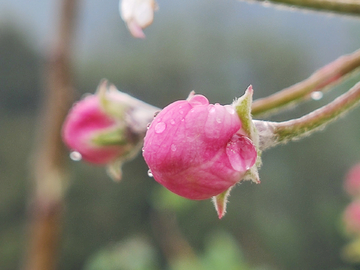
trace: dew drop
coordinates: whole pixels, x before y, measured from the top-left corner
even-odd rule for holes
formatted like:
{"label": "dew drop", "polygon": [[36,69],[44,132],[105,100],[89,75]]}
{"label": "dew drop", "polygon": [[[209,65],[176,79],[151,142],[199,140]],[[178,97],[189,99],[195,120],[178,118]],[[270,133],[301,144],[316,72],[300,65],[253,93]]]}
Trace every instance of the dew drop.
{"label": "dew drop", "polygon": [[245,136],[235,134],[229,142],[226,147],[226,153],[229,159],[230,163],[234,170],[239,171],[245,171],[250,169],[255,163],[257,157],[257,153],[255,148],[251,140]]}
{"label": "dew drop", "polygon": [[216,139],[220,137],[222,131],[222,127],[218,124],[222,121],[223,114],[222,116],[222,110],[217,110],[215,106],[216,105],[209,105],[208,107],[208,111],[209,111],[207,119],[204,126],[205,136],[210,139]]}
{"label": "dew drop", "polygon": [[171,119],[170,122],[172,125],[175,125],[175,123],[174,119]]}
{"label": "dew drop", "polygon": [[235,114],[235,109],[230,105],[226,105],[225,107],[228,113],[233,114]]}
{"label": "dew drop", "polygon": [[194,95],[194,96],[190,98],[189,103],[193,106],[206,105],[210,104],[209,103],[208,99],[204,96],[200,95]]}
{"label": "dew drop", "polygon": [[152,123],[148,123],[147,125],[147,129],[149,129],[151,124]]}
{"label": "dew drop", "polygon": [[147,171],[147,173],[149,177],[153,177],[153,175],[150,169]]}
{"label": "dew drop", "polygon": [[324,94],[320,91],[315,91],[311,93],[311,98],[314,100],[318,100],[322,99],[323,95]]}
{"label": "dew drop", "polygon": [[81,161],[82,157],[81,153],[80,153],[76,151],[72,151],[69,156],[70,156],[70,159],[74,161]]}
{"label": "dew drop", "polygon": [[153,117],[155,118],[160,112],[161,111],[157,111],[155,112]]}
{"label": "dew drop", "polygon": [[183,112],[185,111],[181,110],[178,112],[182,115],[185,113]]}
{"label": "dew drop", "polygon": [[163,132],[166,128],[166,124],[164,122],[160,122],[156,124],[155,128],[155,132],[159,134]]}
{"label": "dew drop", "polygon": [[212,105],[207,107],[209,108],[208,109],[209,113],[215,113],[216,110],[214,106]]}
{"label": "dew drop", "polygon": [[171,145],[171,149],[174,153],[177,149],[177,148],[175,144],[173,144]]}

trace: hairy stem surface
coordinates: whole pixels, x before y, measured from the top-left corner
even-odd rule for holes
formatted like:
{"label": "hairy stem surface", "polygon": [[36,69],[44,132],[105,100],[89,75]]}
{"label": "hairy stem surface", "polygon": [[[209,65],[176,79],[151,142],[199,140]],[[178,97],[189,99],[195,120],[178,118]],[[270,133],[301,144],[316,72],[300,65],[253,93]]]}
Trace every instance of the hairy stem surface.
{"label": "hairy stem surface", "polygon": [[307,79],[285,89],[265,98],[259,99],[254,101],[252,107],[252,114],[254,117],[264,114],[268,115],[285,108],[290,105],[293,105],[308,98],[311,93],[317,91],[322,91],[329,87],[339,83],[350,74],[357,70],[360,66],[360,49],[351,54],[343,56],[331,63],[325,66],[314,73]]}
{"label": "hairy stem surface", "polygon": [[310,9],[318,11],[323,11],[343,14],[356,15],[360,15],[360,0],[247,0],[250,2],[257,2],[269,4],[270,3],[282,5],[291,6],[291,8],[303,8]]}

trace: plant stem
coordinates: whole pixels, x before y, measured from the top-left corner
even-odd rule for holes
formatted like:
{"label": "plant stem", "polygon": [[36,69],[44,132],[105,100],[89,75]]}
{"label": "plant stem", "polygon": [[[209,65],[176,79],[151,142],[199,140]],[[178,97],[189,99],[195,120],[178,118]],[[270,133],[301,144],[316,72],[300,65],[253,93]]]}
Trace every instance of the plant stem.
{"label": "plant stem", "polygon": [[350,110],[360,103],[360,81],[352,88],[347,92],[336,99],[332,102],[300,118],[283,122],[276,123],[274,122],[267,122],[272,126],[273,130],[274,140],[275,138],[274,144],[282,143],[286,142],[290,140],[298,139],[324,127],[329,123],[335,120],[339,117],[343,115]]}
{"label": "plant stem", "polygon": [[270,3],[291,6],[291,8],[297,7],[298,8],[305,8],[320,11],[332,12],[336,13],[352,15],[360,15],[360,0],[247,0],[252,2],[253,1],[260,2],[268,4]]}
{"label": "plant stem", "polygon": [[342,56],[333,62],[325,66],[314,73],[310,77],[303,81],[296,84],[265,98],[259,99],[254,101],[252,107],[252,115],[256,117],[260,115],[278,111],[286,106],[293,105],[306,99],[307,99],[312,92],[324,90],[329,87],[339,83],[347,77],[346,75],[348,75],[356,70],[360,67],[360,49],[351,54]]}
{"label": "plant stem", "polygon": [[73,102],[73,91],[70,58],[71,47],[76,15],[78,1],[74,0],[59,0],[60,10],[59,27],[55,33],[55,41],[51,48],[45,72],[46,84],[47,89],[46,94],[45,101],[38,127],[38,139],[35,152],[35,163],[33,167],[35,189],[29,210],[30,218],[29,244],[24,269],[29,270],[45,270],[56,269],[58,251],[60,240],[62,215],[63,211],[63,196],[67,182],[65,160],[66,162],[67,152],[61,140],[61,130],[62,124],[67,113]]}

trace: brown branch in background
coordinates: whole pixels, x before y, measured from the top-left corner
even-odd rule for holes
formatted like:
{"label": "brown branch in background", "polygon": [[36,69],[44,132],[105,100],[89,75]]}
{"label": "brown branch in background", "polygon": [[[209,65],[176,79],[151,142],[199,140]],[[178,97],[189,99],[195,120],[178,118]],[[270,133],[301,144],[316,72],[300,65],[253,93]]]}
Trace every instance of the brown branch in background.
{"label": "brown branch in background", "polygon": [[46,89],[45,93],[44,104],[38,127],[38,140],[35,146],[35,149],[33,169],[35,181],[35,189],[29,210],[30,222],[30,228],[29,243],[27,255],[25,262],[24,269],[29,270],[45,270],[56,269],[58,250],[60,241],[63,206],[63,196],[67,182],[66,171],[66,162],[67,152],[63,145],[61,138],[61,127],[65,117],[73,101],[73,91],[71,67],[70,60],[72,40],[78,1],[74,0],[60,0],[59,25],[55,32],[54,43],[51,45],[44,73],[45,85]]}
{"label": "brown branch in background", "polygon": [[151,223],[155,238],[158,242],[163,254],[165,257],[169,265],[176,264],[180,260],[185,259],[190,260],[194,264],[198,263],[197,258],[195,252],[187,241],[183,236],[180,230],[179,226],[177,222],[176,215],[173,211],[169,210],[160,210],[158,211],[154,211],[151,218]]}

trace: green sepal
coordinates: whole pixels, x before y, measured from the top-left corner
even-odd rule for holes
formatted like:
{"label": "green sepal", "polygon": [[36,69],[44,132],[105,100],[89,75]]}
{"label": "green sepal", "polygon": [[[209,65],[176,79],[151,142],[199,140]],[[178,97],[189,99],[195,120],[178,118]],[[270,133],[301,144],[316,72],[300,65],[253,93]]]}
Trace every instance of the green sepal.
{"label": "green sepal", "polygon": [[93,136],[91,140],[92,143],[98,146],[109,146],[120,145],[124,145],[128,143],[128,139],[125,133],[125,127],[121,127],[114,129],[109,129],[101,132],[95,133],[97,134]]}
{"label": "green sepal", "polygon": [[253,139],[251,137],[256,130],[254,126],[252,121],[251,110],[253,91],[252,86],[249,86],[242,97],[238,98],[234,103],[235,109],[240,119],[242,124],[242,128],[251,139]]}
{"label": "green sepal", "polygon": [[228,200],[227,199],[233,186],[231,187],[222,193],[213,197],[212,198],[213,203],[217,212],[219,219],[220,219],[224,216],[226,212],[226,208]]}
{"label": "green sepal", "polygon": [[101,107],[105,112],[107,114],[112,117],[116,119],[122,120],[125,119],[126,113],[128,109],[124,102],[117,101],[111,98],[109,98],[109,94],[110,96],[112,91],[113,92],[118,91],[115,86],[111,84],[109,85],[108,81],[106,80],[102,80],[99,85],[96,93],[99,97]]}
{"label": "green sepal", "polygon": [[108,164],[106,168],[107,173],[112,180],[116,182],[119,182],[122,178],[122,171],[123,159],[120,158]]}
{"label": "green sepal", "polygon": [[246,173],[243,180],[251,180],[256,183],[260,183],[259,175],[258,173],[258,169],[261,165],[261,151],[259,148],[259,136],[256,128],[252,120],[251,110],[252,102],[253,90],[251,84],[245,92],[243,96],[234,101],[233,105],[241,121],[242,125],[242,131],[246,133],[244,135],[248,136],[252,141],[256,149],[257,153],[257,159],[255,163]]}

